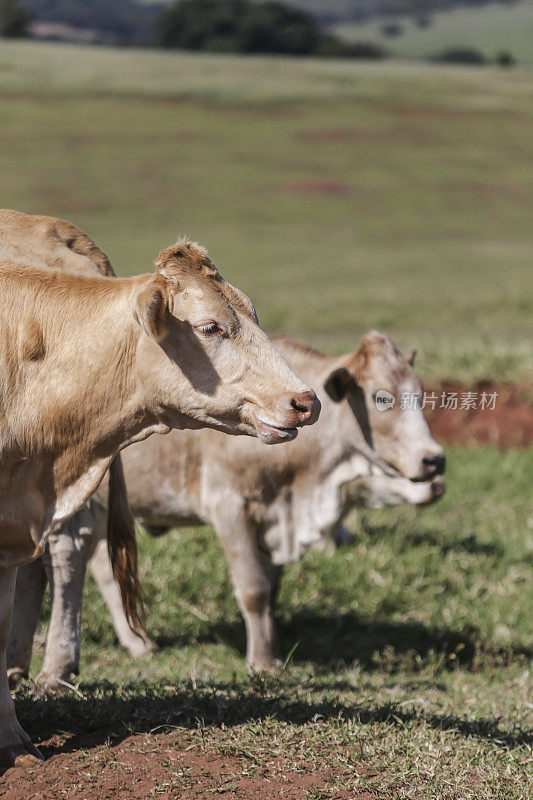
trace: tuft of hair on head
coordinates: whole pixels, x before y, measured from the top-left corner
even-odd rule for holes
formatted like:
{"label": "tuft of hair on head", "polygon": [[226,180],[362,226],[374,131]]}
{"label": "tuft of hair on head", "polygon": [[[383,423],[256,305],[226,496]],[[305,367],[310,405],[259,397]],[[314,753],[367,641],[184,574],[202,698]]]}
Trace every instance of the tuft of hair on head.
{"label": "tuft of hair on head", "polygon": [[382,346],[391,340],[387,335],[380,332],[375,329],[373,329],[368,332],[362,337],[362,344],[368,347],[378,346]]}
{"label": "tuft of hair on head", "polygon": [[174,244],[160,251],[154,263],[158,272],[168,277],[172,277],[173,270],[186,268],[193,269],[206,275],[213,277],[220,277],[217,269],[209,257],[206,249],[197,243],[189,240],[185,237],[182,237]]}
{"label": "tuft of hair on head", "polygon": [[360,351],[370,354],[371,353],[387,353],[390,355],[399,355],[400,351],[396,347],[391,338],[387,335],[376,330],[372,330],[362,337]]}

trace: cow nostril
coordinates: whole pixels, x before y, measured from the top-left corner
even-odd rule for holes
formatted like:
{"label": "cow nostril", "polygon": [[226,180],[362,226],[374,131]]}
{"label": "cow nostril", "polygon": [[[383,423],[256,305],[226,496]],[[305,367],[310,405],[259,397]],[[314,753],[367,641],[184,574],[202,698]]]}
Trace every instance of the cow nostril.
{"label": "cow nostril", "polygon": [[310,402],[299,397],[296,397],[291,399],[291,407],[297,412],[299,419],[307,419],[311,412],[311,402]]}
{"label": "cow nostril", "polygon": [[440,475],[444,474],[446,467],[446,459],[444,455],[437,455],[435,456],[425,457],[423,460],[424,465],[430,468],[433,474]]}
{"label": "cow nostril", "polygon": [[291,406],[297,414],[298,421],[301,423],[308,421],[311,417],[315,418],[317,417],[320,405],[317,396],[312,392],[306,392],[292,397],[290,401]]}

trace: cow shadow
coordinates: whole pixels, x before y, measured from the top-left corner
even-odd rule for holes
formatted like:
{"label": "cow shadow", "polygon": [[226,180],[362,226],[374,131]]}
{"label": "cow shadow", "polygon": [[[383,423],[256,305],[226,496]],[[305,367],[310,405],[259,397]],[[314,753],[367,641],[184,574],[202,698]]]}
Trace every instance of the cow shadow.
{"label": "cow shadow", "polygon": [[[483,555],[501,557],[505,555],[505,547],[499,542],[483,542],[474,534],[447,541],[443,537],[438,531],[431,529],[421,530],[402,533],[402,542],[405,548],[428,546],[437,547],[443,556],[451,552],[462,552],[474,555]],[[364,528],[365,534],[370,541],[379,541],[391,536],[391,529],[389,525],[381,524],[370,524],[365,520]]]}
{"label": "cow shadow", "polygon": [[505,555],[505,549],[500,543],[492,542],[481,542],[475,534],[470,535],[454,541],[445,542],[433,531],[423,531],[404,536],[405,544],[406,547],[415,547],[423,545],[431,545],[439,548],[442,555],[445,556],[451,552],[462,552],[474,555],[479,555],[494,556],[500,558]]}
{"label": "cow shadow", "polygon": [[466,719],[454,714],[427,713],[418,708],[411,710],[399,703],[347,704],[338,692],[335,700],[308,700],[305,695],[306,685],[295,679],[282,679],[219,682],[201,686],[181,685],[162,691],[149,686],[127,685],[120,688],[108,683],[81,684],[82,697],[70,695],[32,697],[27,691],[17,697],[17,712],[22,725],[36,742],[52,738],[59,730],[68,738],[61,744],[53,743],[41,748],[45,757],[105,745],[115,745],[134,734],[168,732],[174,728],[195,730],[212,727],[225,729],[270,718],[293,725],[305,725],[318,719],[348,722],[353,721],[360,725],[380,723],[401,727],[410,722],[419,722],[441,731],[453,731],[465,737],[474,737],[488,741],[498,747],[510,749],[532,744],[532,733],[515,727],[503,728],[500,719],[488,717]]}
{"label": "cow shadow", "polygon": [[[445,627],[432,627],[416,621],[399,622],[382,619],[369,619],[353,613],[326,613],[310,608],[302,608],[276,619],[281,657],[293,652],[293,660],[299,664],[308,664],[324,672],[354,665],[366,671],[378,670],[388,672],[401,671],[417,673],[430,662],[440,668],[452,670],[459,666],[468,669],[507,664],[519,658],[533,658],[533,650],[516,644],[504,648],[485,642],[475,628],[456,630]],[[212,624],[207,623],[195,637],[198,642],[223,644],[244,658],[246,650],[244,621],[227,622],[222,620]],[[183,646],[189,643],[184,637],[160,636],[156,641],[161,648]]]}

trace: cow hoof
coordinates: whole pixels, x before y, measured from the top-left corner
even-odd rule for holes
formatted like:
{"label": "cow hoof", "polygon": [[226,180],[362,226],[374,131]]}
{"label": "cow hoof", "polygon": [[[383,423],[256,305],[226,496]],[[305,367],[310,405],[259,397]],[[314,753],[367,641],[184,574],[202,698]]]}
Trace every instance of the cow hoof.
{"label": "cow hoof", "polygon": [[40,673],[37,677],[35,681],[33,693],[37,696],[47,692],[55,693],[59,693],[66,690],[67,688],[62,681],[61,676],[45,673]]}
{"label": "cow hoof", "polygon": [[28,675],[25,671],[20,668],[12,668],[7,671],[8,677],[8,681],[9,689],[12,690],[16,689],[20,681],[28,677]]}
{"label": "cow hoof", "polygon": [[0,748],[0,769],[4,770],[13,767],[29,769],[42,764],[44,758],[37,748],[32,744],[29,738],[21,731],[21,737],[24,741],[19,744],[12,745]]}
{"label": "cow hoof", "polygon": [[126,646],[130,654],[134,658],[140,658],[138,659],[146,658],[160,650],[157,644],[148,638],[144,639],[139,638],[138,641],[132,642]]}
{"label": "cow hoof", "polygon": [[14,765],[16,767],[25,769],[29,769],[42,764],[44,760],[43,755],[36,756],[30,753],[29,753],[19,755],[15,758]]}
{"label": "cow hoof", "polygon": [[283,666],[283,662],[278,659],[263,659],[253,663],[248,666],[248,670],[251,675],[265,673],[274,673]]}

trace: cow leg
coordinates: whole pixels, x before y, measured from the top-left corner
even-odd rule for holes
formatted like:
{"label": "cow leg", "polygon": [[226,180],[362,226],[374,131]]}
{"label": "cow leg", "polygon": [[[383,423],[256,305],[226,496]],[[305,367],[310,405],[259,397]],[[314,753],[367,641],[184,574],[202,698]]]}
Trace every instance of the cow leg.
{"label": "cow leg", "polygon": [[14,704],[9,689],[6,664],[6,654],[7,642],[12,619],[12,613],[17,573],[17,569],[0,567],[0,767],[9,767],[13,766],[28,767],[37,764],[42,757],[16,719]]}
{"label": "cow leg", "polygon": [[61,686],[61,682],[69,679],[72,674],[79,674],[81,621],[83,594],[87,562],[93,546],[94,528],[94,521],[87,508],[83,508],[61,527],[60,532],[49,537],[43,560],[51,592],[51,612],[44,663],[40,673],[36,680],[36,689],[43,691],[55,691]]}
{"label": "cow leg", "polygon": [[266,626],[267,636],[271,646],[272,651],[275,657],[275,662],[277,666],[281,666],[281,661],[279,658],[278,638],[275,623],[275,613],[282,573],[282,567],[272,564],[269,560],[268,565],[268,569],[270,577],[271,585],[268,614],[266,621]]}
{"label": "cow leg", "polygon": [[249,670],[256,672],[270,670],[274,665],[274,656],[273,645],[275,638],[274,622],[271,614],[272,574],[267,560],[258,549],[254,530],[239,500],[235,500],[235,508],[226,498],[217,510],[213,521],[229,564],[237,600],[244,618],[247,637],[247,652],[246,659]]}
{"label": "cow leg", "polygon": [[105,510],[93,502],[91,506],[96,522],[96,535],[97,543],[90,564],[92,574],[109,609],[117,636],[121,645],[128,650],[132,656],[138,658],[145,657],[158,650],[157,646],[149,637],[141,626],[138,630],[138,635],[131,630],[124,612],[120,592],[114,577],[107,547]]}
{"label": "cow leg", "polygon": [[38,558],[34,561],[19,568],[16,584],[12,623],[7,645],[7,671],[10,689],[14,689],[20,680],[28,677],[30,669],[34,637],[38,622],[39,614],[46,585],[46,575],[42,559]]}

